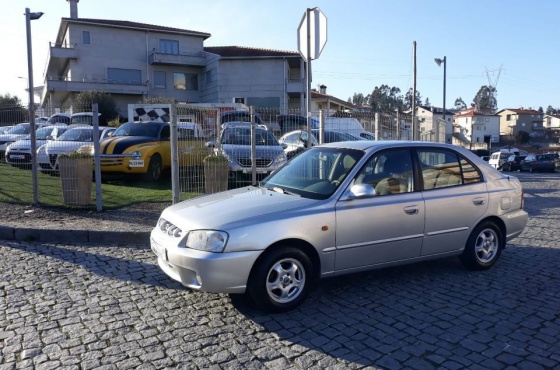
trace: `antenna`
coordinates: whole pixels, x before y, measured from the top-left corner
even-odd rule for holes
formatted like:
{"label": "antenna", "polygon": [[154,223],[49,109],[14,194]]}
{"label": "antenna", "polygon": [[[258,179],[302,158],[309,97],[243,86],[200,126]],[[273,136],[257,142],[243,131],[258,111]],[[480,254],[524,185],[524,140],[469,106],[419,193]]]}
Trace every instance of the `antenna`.
{"label": "antenna", "polygon": [[[497,86],[498,82],[501,72],[503,69],[503,63],[498,69],[488,70],[488,68],[486,68],[486,72],[488,80],[490,91],[491,97],[492,95],[494,101],[497,101]],[[494,79],[492,79],[491,74],[495,74],[497,71],[497,77],[496,75]]]}

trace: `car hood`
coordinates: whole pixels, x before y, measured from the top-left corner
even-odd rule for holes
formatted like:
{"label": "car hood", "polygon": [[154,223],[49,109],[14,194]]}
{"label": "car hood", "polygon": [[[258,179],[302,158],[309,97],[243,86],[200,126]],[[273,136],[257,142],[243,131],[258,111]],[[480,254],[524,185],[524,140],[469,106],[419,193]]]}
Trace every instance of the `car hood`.
{"label": "car hood", "polygon": [[100,150],[101,154],[121,154],[126,151],[130,147],[142,144],[155,142],[159,142],[162,140],[153,137],[137,136],[120,136],[118,137],[110,137],[103,140],[100,145]]}
{"label": "car hood", "polygon": [[[31,148],[31,141],[29,140],[20,140],[16,141],[12,144],[10,146],[11,149],[26,149],[30,150]],[[36,148],[38,148],[42,145],[46,144],[48,140],[36,140]]]}
{"label": "car hood", "polygon": [[254,218],[262,219],[263,216],[271,214],[308,206],[315,204],[320,201],[313,199],[303,198],[298,196],[283,194],[263,188],[245,187],[208,195],[185,201],[171,206],[163,211],[162,217],[182,228],[193,229],[201,228],[218,229],[232,223],[241,222]]}
{"label": "car hood", "polygon": [[[222,149],[228,156],[233,157],[251,157],[251,147],[246,145],[236,145],[226,144],[222,145]],[[274,157],[284,152],[283,147],[279,145],[269,146],[262,146],[256,145],[256,153],[257,157],[261,158],[266,157]]]}
{"label": "car hood", "polygon": [[28,134],[2,134],[4,135],[0,135],[0,141],[15,141],[24,137],[28,136]]}
{"label": "car hood", "polygon": [[43,147],[45,151],[49,154],[55,154],[71,152],[78,149],[83,145],[87,144],[91,144],[91,141],[86,142],[78,141],[64,141],[54,140],[46,143]]}

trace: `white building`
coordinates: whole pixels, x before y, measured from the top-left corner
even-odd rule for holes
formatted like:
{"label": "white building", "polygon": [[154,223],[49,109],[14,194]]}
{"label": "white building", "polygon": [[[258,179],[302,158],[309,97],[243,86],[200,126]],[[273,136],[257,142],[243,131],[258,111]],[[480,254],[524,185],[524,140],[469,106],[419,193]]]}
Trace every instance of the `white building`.
{"label": "white building", "polygon": [[492,145],[499,143],[500,131],[500,115],[479,111],[475,108],[471,108],[458,112],[453,117],[453,138],[451,143],[462,146],[472,150],[479,149],[490,149]]}

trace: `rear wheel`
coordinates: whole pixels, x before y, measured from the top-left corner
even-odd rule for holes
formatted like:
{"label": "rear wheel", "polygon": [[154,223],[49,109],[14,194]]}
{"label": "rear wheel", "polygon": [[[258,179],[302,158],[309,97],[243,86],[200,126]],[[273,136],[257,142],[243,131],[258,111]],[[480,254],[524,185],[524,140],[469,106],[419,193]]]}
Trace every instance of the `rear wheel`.
{"label": "rear wheel", "polygon": [[309,293],[314,277],[314,272],[312,264],[308,256],[302,250],[292,247],[282,247],[268,253],[259,263],[251,274],[248,284],[247,291],[250,298],[259,308],[267,312],[284,312],[295,308],[303,302]]}
{"label": "rear wheel", "polygon": [[460,260],[466,268],[473,270],[482,270],[487,269],[496,263],[505,244],[505,239],[499,227],[494,223],[490,221],[485,221],[476,226],[470,235],[463,252],[460,256]]}
{"label": "rear wheel", "polygon": [[144,175],[144,180],[153,182],[157,181],[161,178],[162,172],[162,160],[159,154],[154,154],[150,160],[147,171]]}

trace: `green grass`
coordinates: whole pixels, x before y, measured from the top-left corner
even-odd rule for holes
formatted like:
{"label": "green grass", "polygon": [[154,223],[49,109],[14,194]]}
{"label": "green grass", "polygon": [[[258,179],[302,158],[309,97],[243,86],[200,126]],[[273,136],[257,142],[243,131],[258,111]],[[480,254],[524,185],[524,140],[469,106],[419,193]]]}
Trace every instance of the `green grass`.
{"label": "green grass", "polygon": [[[102,189],[103,209],[114,209],[141,202],[172,202],[171,180],[169,175],[154,183],[132,180],[115,180],[102,182]],[[33,197],[32,178],[30,170],[16,168],[4,163],[0,163],[0,202],[33,204]],[[63,207],[63,202],[61,181],[59,177],[38,173],[38,186],[39,204],[46,206]],[[193,192],[193,193],[181,193],[181,199],[187,199],[201,194]],[[92,184],[92,208],[95,204],[95,184]]]}

